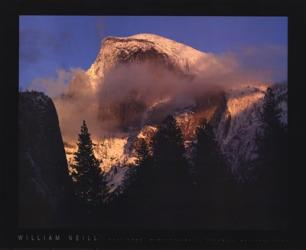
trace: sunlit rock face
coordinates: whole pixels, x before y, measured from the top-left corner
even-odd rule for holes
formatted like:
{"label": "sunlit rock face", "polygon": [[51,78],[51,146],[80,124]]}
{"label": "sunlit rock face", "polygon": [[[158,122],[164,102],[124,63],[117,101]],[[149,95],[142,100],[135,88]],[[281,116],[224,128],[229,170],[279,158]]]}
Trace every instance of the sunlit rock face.
{"label": "sunlit rock face", "polygon": [[53,227],[69,225],[69,215],[71,211],[71,200],[73,195],[71,178],[69,177],[65,153],[56,111],[51,99],[42,93],[36,92],[25,92],[19,94],[18,139],[18,157],[19,161],[18,168],[19,179],[18,177],[19,217],[19,225],[22,227]]}
{"label": "sunlit rock face", "polygon": [[224,154],[231,165],[233,171],[239,176],[239,167],[257,158],[256,136],[261,133],[261,114],[263,106],[263,99],[266,91],[269,86],[272,88],[275,95],[277,104],[281,111],[281,122],[287,126],[287,85],[279,84],[272,85],[264,84],[257,84],[259,85],[245,86],[241,86],[234,88],[228,90],[226,94],[226,107],[216,128],[216,133],[218,141]]}
{"label": "sunlit rock face", "polygon": [[[167,115],[173,115],[182,131],[186,150],[186,158],[190,160],[193,150],[197,126],[202,123],[205,119],[211,122],[215,130],[217,140],[233,171],[238,175],[240,165],[256,158],[256,149],[255,138],[260,128],[260,112],[262,108],[262,101],[267,88],[270,84],[265,83],[241,82],[236,84],[226,85],[226,81],[219,85],[213,83],[219,79],[209,75],[226,75],[235,67],[235,63],[227,60],[221,60],[215,55],[199,51],[188,46],[157,35],[147,34],[140,34],[128,37],[109,37],[103,40],[101,48],[95,61],[88,70],[82,81],[74,80],[78,87],[70,89],[71,97],[78,96],[78,92],[86,88],[85,96],[89,96],[88,106],[95,104],[90,112],[95,120],[89,126],[94,143],[94,149],[96,157],[101,160],[101,169],[108,173],[108,177],[110,192],[114,192],[123,182],[125,174],[135,162],[135,156],[134,145],[140,137],[150,143],[160,124]],[[274,85],[273,89],[282,112],[282,122],[287,124],[287,85]],[[73,154],[76,150],[76,141],[66,139],[64,134],[65,148],[69,166],[73,163]],[[65,128],[65,123],[60,125]]]}
{"label": "sunlit rock face", "polygon": [[195,65],[202,59],[207,58],[207,62],[211,63],[211,55],[201,52],[183,44],[174,41],[154,34],[138,34],[130,37],[108,37],[103,40],[102,43],[101,49],[95,61],[87,72],[90,77],[94,80],[98,80],[99,81],[92,81],[92,87],[95,89],[97,84],[101,83],[99,79],[103,78],[112,68],[124,63],[142,63],[146,61],[152,62],[157,64],[161,64],[170,69],[185,75],[194,73],[199,69]]}

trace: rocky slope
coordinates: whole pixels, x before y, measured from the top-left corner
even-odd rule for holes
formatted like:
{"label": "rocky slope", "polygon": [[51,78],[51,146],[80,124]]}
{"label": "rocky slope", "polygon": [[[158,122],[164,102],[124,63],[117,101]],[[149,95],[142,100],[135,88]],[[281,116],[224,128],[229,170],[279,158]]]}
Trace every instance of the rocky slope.
{"label": "rocky slope", "polygon": [[19,180],[19,225],[22,227],[55,227],[67,225],[69,216],[72,193],[71,179],[68,174],[67,163],[56,111],[51,99],[42,93],[36,92],[24,92],[19,94],[19,121],[18,125],[19,131],[18,135],[19,139],[19,149],[18,153],[19,164],[18,168]]}

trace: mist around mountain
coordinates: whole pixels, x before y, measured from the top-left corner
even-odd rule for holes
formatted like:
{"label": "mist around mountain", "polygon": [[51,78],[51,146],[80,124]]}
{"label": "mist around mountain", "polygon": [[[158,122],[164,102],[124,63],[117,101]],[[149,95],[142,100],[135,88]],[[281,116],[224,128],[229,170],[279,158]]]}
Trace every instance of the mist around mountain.
{"label": "mist around mountain", "polygon": [[[286,170],[288,166],[287,129],[287,84],[266,82],[268,72],[255,72],[245,68],[232,56],[222,56],[196,50],[183,44],[153,34],[139,34],[127,38],[109,37],[104,40],[97,58],[88,71],[74,70],[70,84],[61,89],[60,93],[49,98],[35,92],[20,93],[20,98],[28,97],[30,101],[35,102],[35,106],[28,106],[21,102],[20,115],[38,122],[32,124],[32,130],[24,130],[23,122],[19,124],[22,143],[21,155],[28,158],[20,163],[22,184],[30,191],[22,197],[31,197],[30,200],[42,200],[46,207],[41,210],[42,218],[52,205],[57,213],[66,207],[65,202],[57,195],[59,187],[68,186],[61,194],[74,201],[70,213],[70,225],[95,226],[106,228],[187,229],[285,229],[287,224],[288,195]],[[58,139],[57,143],[43,143],[51,137]],[[55,117],[52,123],[45,124],[46,117]],[[50,224],[39,219],[33,225]],[[42,131],[35,141],[32,137],[38,131]],[[51,177],[56,173],[64,177],[59,179]],[[48,100],[48,108],[44,104],[38,100]],[[41,115],[35,115],[34,108],[39,110]],[[49,152],[44,161],[42,152]],[[54,109],[49,115],[45,109]],[[86,129],[80,126],[86,120]],[[87,135],[81,134],[88,129]],[[55,202],[50,200],[53,194]],[[24,219],[28,210],[24,210]],[[51,135],[51,130],[58,135]]]}

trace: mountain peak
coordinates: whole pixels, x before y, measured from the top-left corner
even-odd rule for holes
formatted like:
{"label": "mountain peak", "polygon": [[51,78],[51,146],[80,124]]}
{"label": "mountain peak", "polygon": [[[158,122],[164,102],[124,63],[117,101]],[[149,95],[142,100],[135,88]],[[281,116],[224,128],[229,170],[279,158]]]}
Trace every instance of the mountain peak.
{"label": "mountain peak", "polygon": [[105,37],[102,41],[102,43],[107,40],[118,39],[122,40],[135,39],[152,41],[161,39],[165,39],[172,40],[167,38],[156,34],[148,33],[139,33],[137,34],[136,34],[124,37],[116,36],[109,36]]}
{"label": "mountain peak", "polygon": [[159,35],[146,33],[141,33],[130,36],[124,37],[109,36],[103,39],[101,48],[94,63],[91,66],[87,73],[92,80],[92,85],[94,89],[97,84],[97,79],[100,83],[107,72],[119,64],[132,62],[133,61],[144,61],[148,59],[152,60],[154,58],[179,72],[180,72],[186,75],[192,75],[197,73],[197,64],[199,61],[203,62],[203,59],[208,62],[214,60],[214,56],[208,53],[204,53],[189,46]]}
{"label": "mountain peak", "polygon": [[102,47],[106,42],[112,41],[116,41],[125,42],[132,41],[145,42],[149,42],[158,44],[163,43],[169,43],[176,44],[177,47],[177,44],[183,45],[185,47],[190,47],[186,45],[178,42],[166,37],[159,35],[151,33],[139,33],[134,35],[124,37],[114,36],[108,36],[103,39],[101,45],[102,43]]}

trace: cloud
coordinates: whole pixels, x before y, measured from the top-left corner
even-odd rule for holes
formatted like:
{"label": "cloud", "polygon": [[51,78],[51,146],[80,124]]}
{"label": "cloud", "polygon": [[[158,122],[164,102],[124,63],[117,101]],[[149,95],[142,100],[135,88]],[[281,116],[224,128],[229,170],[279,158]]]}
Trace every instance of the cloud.
{"label": "cloud", "polygon": [[235,51],[237,58],[241,65],[243,70],[258,72],[265,72],[266,78],[268,75],[270,81],[287,81],[287,66],[288,56],[287,47],[279,45],[271,44],[266,45],[253,47],[245,47]]}
{"label": "cloud", "polygon": [[43,92],[52,97],[57,111],[62,134],[66,141],[76,141],[80,126],[83,120],[86,120],[93,134],[99,134],[99,129],[97,121],[97,110],[96,106],[95,93],[91,90],[89,78],[84,70],[77,68],[78,69],[62,70],[58,70],[56,77],[38,78],[32,81],[31,85],[26,89],[31,90],[35,90]]}
{"label": "cloud", "polygon": [[181,108],[195,104],[199,98],[207,98],[206,94],[217,89],[221,90],[241,84],[246,83],[250,84],[265,81],[270,81],[275,73],[269,66],[277,61],[274,56],[284,61],[283,48],[273,47],[263,49],[251,47],[242,49],[237,53],[231,52],[218,55],[210,54],[196,62],[197,75],[193,76],[180,74],[163,66],[162,64],[154,62],[148,62],[119,65],[108,72],[97,84],[98,88],[93,90],[91,80],[83,69],[73,69],[67,72],[62,70],[58,71],[57,78],[36,79],[32,84],[32,88],[41,90],[52,96],[58,113],[62,133],[65,141],[76,142],[82,120],[86,120],[93,138],[105,136],[116,133],[122,133],[130,128],[137,128],[147,122],[157,122],[169,113]]}
{"label": "cloud", "polygon": [[71,69],[70,71],[60,70],[57,71],[57,74],[55,78],[48,77],[46,78],[37,78],[32,81],[28,88],[30,90],[35,90],[47,93],[50,97],[55,97],[59,96],[64,93],[66,93],[69,87],[69,84],[78,71],[83,71],[80,69]]}

